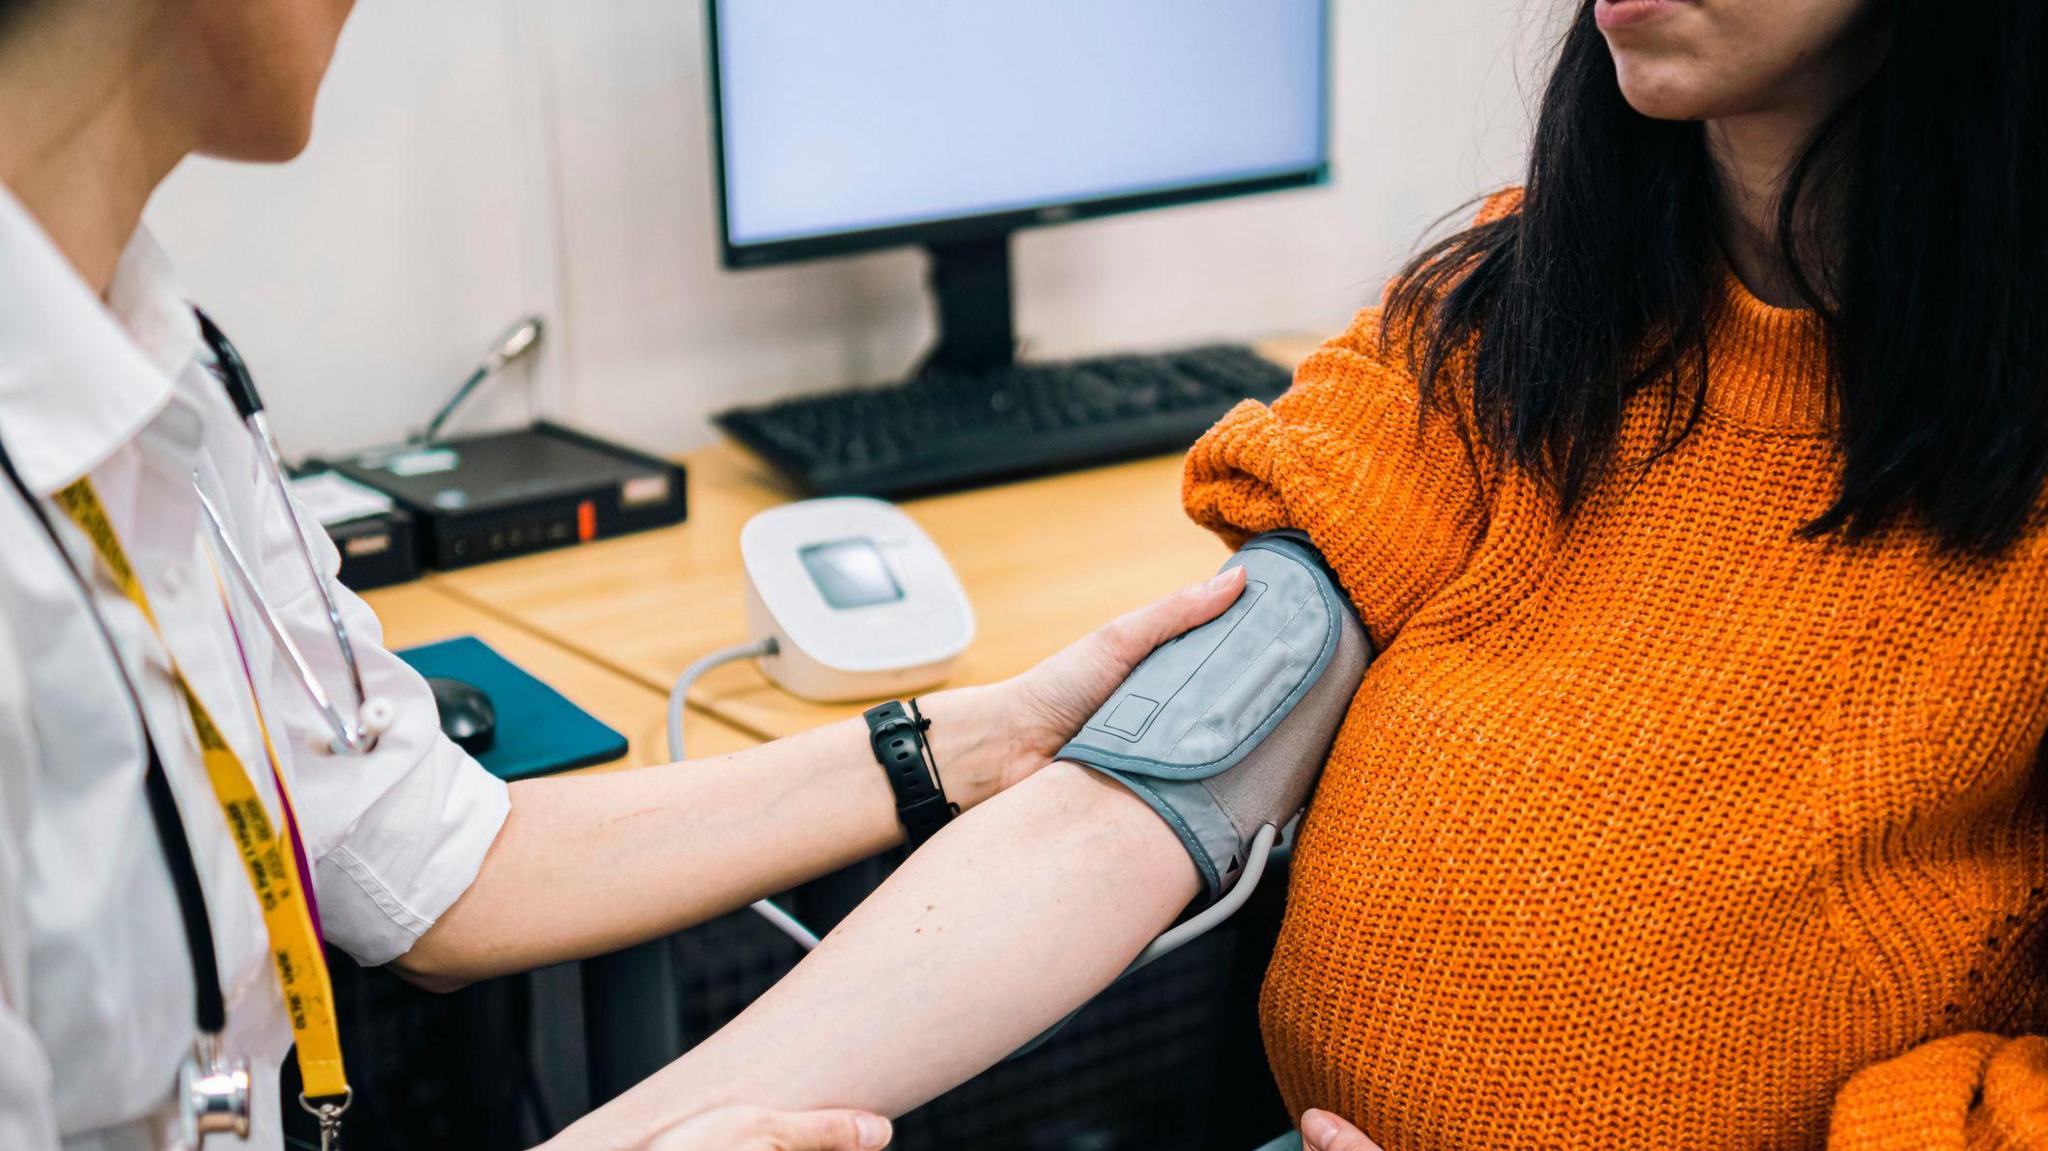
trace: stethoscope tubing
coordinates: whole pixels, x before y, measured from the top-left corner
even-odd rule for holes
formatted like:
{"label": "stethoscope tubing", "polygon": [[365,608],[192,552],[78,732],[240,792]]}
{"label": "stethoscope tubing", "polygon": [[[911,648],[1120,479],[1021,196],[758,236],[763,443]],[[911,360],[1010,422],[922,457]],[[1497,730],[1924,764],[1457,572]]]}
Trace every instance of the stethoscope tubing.
{"label": "stethoscope tubing", "polygon": [[263,601],[260,588],[224,525],[211,499],[199,491],[198,498],[225,566],[257,608],[257,612],[273,640],[292,665],[304,689],[325,721],[336,734],[337,752],[354,747],[355,727],[344,720],[328,694],[319,683],[302,651]]}
{"label": "stethoscope tubing", "polygon": [[202,337],[214,356],[213,371],[253,440],[269,483],[291,525],[297,552],[320,598],[355,697],[355,716],[347,716],[323,688],[300,649],[265,600],[255,576],[231,538],[216,507],[195,482],[196,490],[218,548],[236,579],[254,605],[269,633],[291,663],[303,689],[333,733],[330,749],[336,754],[363,755],[374,749],[379,733],[392,722],[388,710],[368,696],[357,656],[329,580],[321,572],[289,494],[282,457],[252,377],[237,348],[202,309],[193,308]]}

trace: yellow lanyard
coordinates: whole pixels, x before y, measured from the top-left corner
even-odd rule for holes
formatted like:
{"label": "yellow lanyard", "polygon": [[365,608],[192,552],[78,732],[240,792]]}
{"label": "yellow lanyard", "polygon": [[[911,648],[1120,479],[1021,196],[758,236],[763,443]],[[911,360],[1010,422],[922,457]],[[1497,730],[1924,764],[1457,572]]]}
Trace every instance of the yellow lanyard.
{"label": "yellow lanyard", "polygon": [[[348,1095],[328,967],[313,923],[292,844],[277,832],[243,765],[172,658],[171,677],[190,714],[212,790],[241,857],[249,882],[262,910],[270,952],[296,1042],[296,1055],[307,1097],[320,1098]],[[170,648],[144,590],[89,478],[82,478],[58,492],[54,501],[88,538],[98,558],[123,595],[140,611],[168,655]],[[283,803],[289,808],[290,800],[258,702],[258,724]]]}

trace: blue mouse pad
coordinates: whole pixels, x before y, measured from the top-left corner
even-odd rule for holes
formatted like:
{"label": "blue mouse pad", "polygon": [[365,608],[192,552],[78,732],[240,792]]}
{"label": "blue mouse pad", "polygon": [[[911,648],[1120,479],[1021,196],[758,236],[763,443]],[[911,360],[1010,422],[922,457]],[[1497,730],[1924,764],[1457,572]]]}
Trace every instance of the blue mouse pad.
{"label": "blue mouse pad", "polygon": [[399,657],[426,676],[459,680],[481,689],[489,698],[497,717],[494,746],[475,758],[495,776],[508,781],[618,760],[629,750],[626,737],[604,724],[476,638],[466,636],[396,652]]}

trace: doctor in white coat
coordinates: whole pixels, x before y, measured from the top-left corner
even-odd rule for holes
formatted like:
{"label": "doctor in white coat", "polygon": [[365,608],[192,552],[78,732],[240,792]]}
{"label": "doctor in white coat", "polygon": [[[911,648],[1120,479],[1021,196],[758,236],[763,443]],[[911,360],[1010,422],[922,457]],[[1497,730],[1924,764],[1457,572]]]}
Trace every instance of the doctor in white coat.
{"label": "doctor in white coat", "polygon": [[[294,639],[330,693],[351,697],[325,601],[291,534],[304,529],[270,484],[259,449],[229,401],[190,302],[138,220],[153,189],[186,154],[282,161],[305,146],[316,93],[350,0],[0,0],[0,438],[13,480],[0,488],[0,1149],[125,1151],[176,1146],[194,1123],[180,1069],[209,1089],[245,1060],[254,1097],[249,1145],[279,1147],[278,1065],[296,1035],[302,1057],[323,1058],[317,973],[291,962],[294,924],[310,925],[353,956],[437,987],[609,950],[675,930],[888,847],[901,838],[892,795],[857,719],[710,763],[506,786],[443,738],[424,682],[383,648],[374,616],[344,590],[335,593],[369,695],[391,703],[395,718],[367,752],[345,755],[266,629],[266,612]],[[1239,590],[1229,575],[1122,618],[1011,682],[941,693],[923,700],[950,797],[970,806],[1036,770],[1153,645],[1222,611]],[[881,1147],[889,1129],[876,1115],[731,1109],[696,1117],[651,1144],[669,1151]],[[342,1069],[306,1067],[312,1105],[339,1106]],[[336,556],[314,527],[315,566],[331,575]],[[226,548],[246,558],[254,587],[231,578]]]}

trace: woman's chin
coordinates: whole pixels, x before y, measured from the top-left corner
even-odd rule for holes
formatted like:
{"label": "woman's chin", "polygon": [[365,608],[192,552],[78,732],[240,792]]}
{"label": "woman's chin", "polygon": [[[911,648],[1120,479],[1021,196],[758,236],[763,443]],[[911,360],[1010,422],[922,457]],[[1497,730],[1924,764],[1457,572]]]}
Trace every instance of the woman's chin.
{"label": "woman's chin", "polygon": [[1652,64],[1633,68],[1621,67],[1617,69],[1620,89],[1629,106],[1642,115],[1659,120],[1696,120],[1710,118],[1717,102],[1680,69],[1664,65]]}

